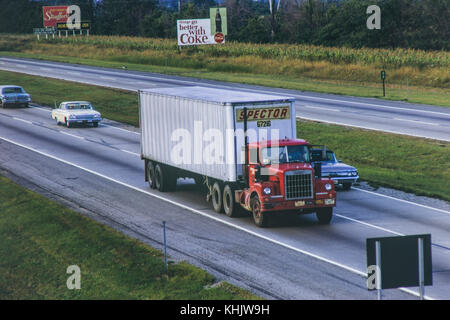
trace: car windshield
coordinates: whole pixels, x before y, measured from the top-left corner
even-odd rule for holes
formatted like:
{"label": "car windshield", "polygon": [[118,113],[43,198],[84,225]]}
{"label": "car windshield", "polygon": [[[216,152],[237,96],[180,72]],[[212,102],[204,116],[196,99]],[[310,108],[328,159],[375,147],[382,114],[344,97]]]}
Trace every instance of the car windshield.
{"label": "car windshield", "polygon": [[24,93],[24,90],[20,87],[5,87],[7,88],[3,88],[2,93],[5,94],[23,93]]}
{"label": "car windshield", "polygon": [[323,150],[321,149],[315,149],[311,150],[311,157],[313,161],[322,161],[333,162],[337,162],[334,152],[330,150],[327,150],[326,153],[325,159],[322,158],[322,154]]}
{"label": "car windshield", "polygon": [[65,110],[66,109],[71,110],[80,109],[89,110],[93,109],[91,105],[90,104],[82,103],[69,103],[71,104],[66,104]]}
{"label": "car windshield", "polygon": [[269,147],[264,148],[261,153],[262,160],[260,161],[264,164],[279,163],[309,162],[310,160],[309,148],[305,145],[293,145],[291,146]]}

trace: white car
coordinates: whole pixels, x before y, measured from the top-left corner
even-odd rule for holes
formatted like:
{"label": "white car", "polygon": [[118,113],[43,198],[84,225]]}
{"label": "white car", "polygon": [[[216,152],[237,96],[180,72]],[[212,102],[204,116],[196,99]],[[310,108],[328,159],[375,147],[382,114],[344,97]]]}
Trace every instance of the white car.
{"label": "white car", "polygon": [[74,124],[88,124],[92,123],[94,127],[97,127],[99,122],[102,120],[100,113],[94,110],[90,102],[84,101],[71,101],[67,102],[62,102],[59,107],[52,110],[51,116],[54,121],[55,119],[57,124],[63,123],[68,127]]}

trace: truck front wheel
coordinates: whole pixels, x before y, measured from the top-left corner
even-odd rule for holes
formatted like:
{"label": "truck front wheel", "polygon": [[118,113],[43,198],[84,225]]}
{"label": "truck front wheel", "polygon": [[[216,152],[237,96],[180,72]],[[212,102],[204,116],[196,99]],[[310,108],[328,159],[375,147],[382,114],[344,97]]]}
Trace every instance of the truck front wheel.
{"label": "truck front wheel", "polygon": [[223,197],[221,188],[219,183],[217,181],[213,184],[212,191],[212,204],[215,212],[219,213],[223,213]]}
{"label": "truck front wheel", "polygon": [[269,218],[267,213],[262,212],[262,208],[261,203],[258,196],[257,195],[252,198],[250,203],[254,221],[257,226],[260,227],[267,227],[269,224]]}
{"label": "truck front wheel", "polygon": [[331,221],[333,212],[333,208],[332,207],[328,207],[326,208],[321,208],[317,210],[316,215],[318,220],[320,224],[329,224]]}

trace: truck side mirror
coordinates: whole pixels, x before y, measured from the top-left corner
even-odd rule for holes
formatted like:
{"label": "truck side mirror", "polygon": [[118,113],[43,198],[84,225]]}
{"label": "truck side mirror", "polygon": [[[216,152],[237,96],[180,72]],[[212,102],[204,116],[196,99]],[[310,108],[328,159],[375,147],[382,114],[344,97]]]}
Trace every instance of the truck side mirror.
{"label": "truck side mirror", "polygon": [[255,166],[254,168],[255,182],[257,182],[261,180],[261,167],[259,166]]}
{"label": "truck side mirror", "polygon": [[315,162],[314,165],[314,169],[315,177],[317,178],[321,178],[322,176],[322,163],[320,162]]}

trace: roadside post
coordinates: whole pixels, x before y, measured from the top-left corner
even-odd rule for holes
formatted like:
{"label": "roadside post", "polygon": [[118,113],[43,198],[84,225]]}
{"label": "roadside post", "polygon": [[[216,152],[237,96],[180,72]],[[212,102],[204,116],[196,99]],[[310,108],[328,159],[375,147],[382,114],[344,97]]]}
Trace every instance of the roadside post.
{"label": "roadside post", "polygon": [[165,270],[166,274],[168,272],[167,257],[167,250],[166,233],[166,221],[163,221],[163,231],[164,253],[164,258]]}
{"label": "roadside post", "polygon": [[381,78],[383,86],[383,97],[385,97],[385,84],[386,74],[385,70],[382,70],[381,73]]}
{"label": "roadside post", "polygon": [[381,274],[381,246],[380,241],[376,241],[375,243],[376,247],[375,246],[376,254],[376,273],[377,271],[376,278],[376,282],[377,296],[378,300],[382,300],[382,296],[381,279],[382,275]]}
{"label": "roadside post", "polygon": [[[389,289],[405,287],[419,287],[419,296],[422,301],[425,297],[425,286],[429,286],[433,285],[432,276],[431,237],[431,234],[413,235],[366,239],[368,281],[367,282],[368,290],[377,290],[378,301],[382,299],[382,293],[384,289]],[[375,275],[371,273],[375,270]],[[372,280],[375,279],[375,284]]]}

